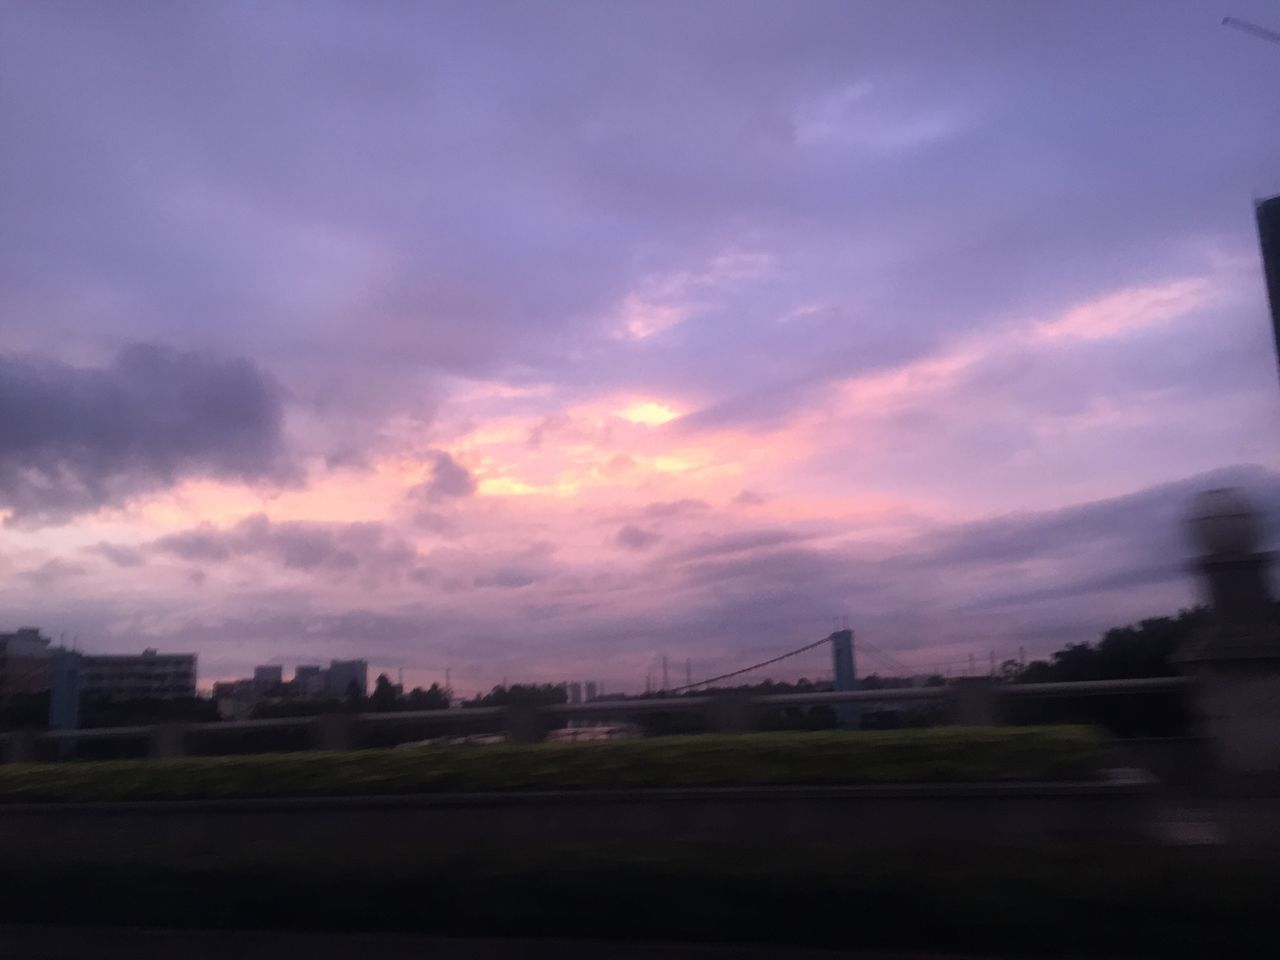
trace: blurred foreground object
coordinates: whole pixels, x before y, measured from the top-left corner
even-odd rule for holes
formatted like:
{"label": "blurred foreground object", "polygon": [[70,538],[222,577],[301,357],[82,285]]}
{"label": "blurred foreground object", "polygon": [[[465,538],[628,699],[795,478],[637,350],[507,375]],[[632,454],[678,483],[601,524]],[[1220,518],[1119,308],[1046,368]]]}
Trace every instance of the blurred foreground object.
{"label": "blurred foreground object", "polygon": [[1193,501],[1187,523],[1198,557],[1194,565],[1205,581],[1212,610],[1211,624],[1186,644],[1177,658],[1183,670],[1197,679],[1197,704],[1226,786],[1247,788],[1263,778],[1280,782],[1280,631],[1267,578],[1272,557],[1261,550],[1262,526],[1260,514],[1243,492],[1231,488],[1202,492]]}
{"label": "blurred foreground object", "polygon": [[1280,195],[1260,201],[1255,208],[1262,256],[1277,352],[1280,357]]}

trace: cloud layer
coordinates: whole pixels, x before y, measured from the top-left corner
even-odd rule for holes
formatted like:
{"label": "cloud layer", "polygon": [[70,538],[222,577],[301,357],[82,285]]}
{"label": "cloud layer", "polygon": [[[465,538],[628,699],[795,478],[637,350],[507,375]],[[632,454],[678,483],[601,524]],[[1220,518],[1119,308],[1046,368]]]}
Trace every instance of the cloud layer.
{"label": "cloud layer", "polygon": [[[206,678],[245,672],[258,660],[360,655],[426,683],[452,673],[468,689],[507,679],[588,674],[633,689],[663,653],[713,670],[814,637],[846,614],[871,642],[917,667],[1026,645],[1032,652],[1192,600],[1178,529],[1182,501],[1201,484],[1243,483],[1272,505],[1280,414],[1249,198],[1279,190],[1280,125],[1270,122],[1280,65],[1267,45],[1217,27],[1200,4],[1116,5],[1100,30],[1096,11],[1074,5],[698,2],[377,6],[283,0],[265,9],[183,2],[92,8],[10,4],[0,42],[0,181],[6,184],[0,278],[0,607],[93,649],[197,648]],[[1231,13],[1267,23],[1273,4],[1239,0]]]}
{"label": "cloud layer", "polygon": [[249,482],[282,481],[292,475],[283,446],[281,397],[273,382],[252,361],[219,359],[153,345],[126,346],[107,368],[76,367],[48,360],[0,356],[0,503],[10,523],[37,523],[63,519],[105,506],[120,505],[141,492],[169,486],[190,475]]}

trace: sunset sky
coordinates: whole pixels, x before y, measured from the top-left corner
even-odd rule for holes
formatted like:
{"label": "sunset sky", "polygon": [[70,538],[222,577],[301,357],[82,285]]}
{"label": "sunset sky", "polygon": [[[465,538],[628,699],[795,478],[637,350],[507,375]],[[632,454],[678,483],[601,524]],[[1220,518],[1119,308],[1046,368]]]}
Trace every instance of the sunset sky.
{"label": "sunset sky", "polygon": [[[1218,26],[1225,13],[1280,27],[1278,2],[581,2],[0,2],[0,631],[31,624],[90,651],[197,651],[203,685],[254,667],[358,656],[417,685],[445,678],[466,694],[504,681],[590,679],[635,692],[666,653],[679,677],[724,671],[821,637],[839,616],[894,661],[861,654],[861,671],[964,669],[969,657],[1035,655],[1195,600],[1179,518],[1195,490],[1239,483],[1270,507],[1280,502],[1280,397],[1251,202],[1280,188],[1280,47]],[[830,672],[819,652],[772,671],[774,678]]]}

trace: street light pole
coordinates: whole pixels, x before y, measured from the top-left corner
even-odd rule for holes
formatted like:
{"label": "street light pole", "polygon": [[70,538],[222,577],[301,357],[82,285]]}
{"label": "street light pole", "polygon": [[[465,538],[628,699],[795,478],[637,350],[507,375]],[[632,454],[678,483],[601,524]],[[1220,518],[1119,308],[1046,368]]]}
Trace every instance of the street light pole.
{"label": "street light pole", "polygon": [[[1280,194],[1257,202],[1255,208],[1256,219],[1273,328],[1273,334],[1277,350],[1277,360],[1280,365]],[[1227,16],[1222,20],[1221,25],[1244,32],[1280,46],[1280,32],[1235,17]]]}

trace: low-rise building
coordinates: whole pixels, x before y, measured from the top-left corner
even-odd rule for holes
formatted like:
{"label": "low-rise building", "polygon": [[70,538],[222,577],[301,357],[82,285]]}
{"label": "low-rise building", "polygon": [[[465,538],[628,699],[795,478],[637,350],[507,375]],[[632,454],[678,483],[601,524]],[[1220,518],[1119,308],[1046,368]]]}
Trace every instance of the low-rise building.
{"label": "low-rise building", "polygon": [[353,682],[361,696],[367,696],[367,662],[363,660],[332,660],[327,672],[327,693],[332,696],[343,697],[348,693]]}
{"label": "low-rise building", "polygon": [[253,691],[258,696],[263,696],[279,692],[283,685],[283,667],[278,665],[264,665],[255,667],[252,681]]}
{"label": "low-rise building", "polygon": [[299,665],[296,669],[290,685],[290,692],[295,696],[307,698],[324,696],[327,686],[327,675],[325,669],[319,665]]}
{"label": "low-rise building", "polygon": [[214,682],[212,694],[220,717],[227,720],[238,720],[248,718],[251,714],[257,700],[253,682],[245,679]]}
{"label": "low-rise building", "polygon": [[52,663],[51,659],[50,640],[42,635],[37,627],[24,627],[9,633],[0,633],[0,696],[40,692],[50,689]]}
{"label": "low-rise building", "polygon": [[174,699],[196,696],[196,654],[163,654],[149,648],[140,655],[82,655],[80,669],[81,692],[87,696],[116,700],[139,699]]}

